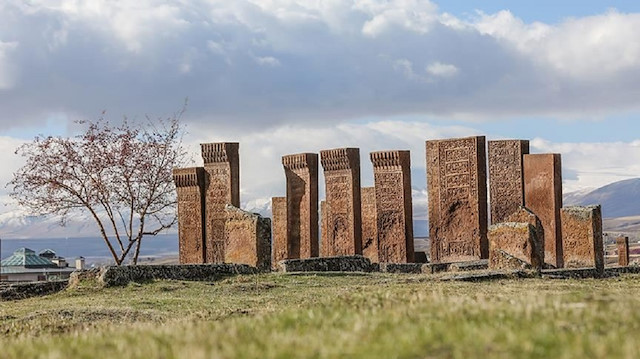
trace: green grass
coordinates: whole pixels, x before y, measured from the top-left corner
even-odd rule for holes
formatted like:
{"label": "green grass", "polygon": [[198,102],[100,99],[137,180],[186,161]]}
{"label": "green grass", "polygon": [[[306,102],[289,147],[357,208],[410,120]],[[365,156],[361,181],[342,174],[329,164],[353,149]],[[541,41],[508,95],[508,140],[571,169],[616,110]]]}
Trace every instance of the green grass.
{"label": "green grass", "polygon": [[334,358],[475,358],[639,358],[640,351],[640,276],[631,275],[600,280],[510,280],[480,283],[435,282],[423,276],[377,274],[355,275],[296,275],[269,274],[236,277],[213,283],[161,281],[118,288],[100,289],[89,283],[55,295],[14,302],[0,302],[0,358],[90,358],[97,357],[134,358],[269,358],[273,357]]}

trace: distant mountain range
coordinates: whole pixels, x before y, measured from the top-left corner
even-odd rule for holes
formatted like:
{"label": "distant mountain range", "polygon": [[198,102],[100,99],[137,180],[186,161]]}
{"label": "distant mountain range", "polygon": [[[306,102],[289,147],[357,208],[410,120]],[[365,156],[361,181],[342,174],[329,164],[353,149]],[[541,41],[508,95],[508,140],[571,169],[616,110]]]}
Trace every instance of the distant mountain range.
{"label": "distant mountain range", "polygon": [[[0,238],[48,238],[87,237],[96,236],[97,228],[92,218],[85,214],[79,214],[69,219],[66,227],[60,227],[58,219],[49,217],[39,217],[29,216],[20,211],[0,213]],[[598,189],[566,193],[563,199],[565,206],[580,205],[601,204],[603,209],[603,217],[608,218],[631,217],[640,217],[640,177],[609,184]],[[255,212],[267,217],[271,217],[271,204],[269,199],[262,199],[248,202],[243,205],[244,209]],[[414,218],[414,237],[428,237],[428,222],[426,218]],[[625,228],[632,224],[637,226],[639,218],[634,221],[625,221],[621,223],[606,221],[606,225],[610,222],[613,227]],[[175,228],[170,233],[176,233]]]}
{"label": "distant mountain range", "polygon": [[584,206],[582,205],[602,204],[603,218],[612,218],[636,216],[640,215],[640,178],[631,179],[615,182],[591,191],[587,191],[573,192],[565,194],[563,201],[564,206],[577,205]]}

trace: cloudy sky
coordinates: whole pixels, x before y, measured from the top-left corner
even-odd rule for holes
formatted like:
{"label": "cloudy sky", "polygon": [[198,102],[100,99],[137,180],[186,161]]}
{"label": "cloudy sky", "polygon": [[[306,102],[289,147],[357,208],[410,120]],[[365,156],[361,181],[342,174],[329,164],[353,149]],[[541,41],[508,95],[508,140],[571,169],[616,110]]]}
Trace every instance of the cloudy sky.
{"label": "cloudy sky", "polygon": [[482,134],[490,138],[531,138],[533,152],[560,152],[563,156],[565,192],[595,187],[640,175],[640,1],[539,0],[534,2],[486,0],[481,1],[357,0],[233,0],[1,0],[0,5],[0,145],[0,199],[5,204],[0,213],[14,210],[3,187],[21,161],[12,153],[16,146],[38,134],[73,135],[73,120],[98,117],[104,109],[115,120],[124,115],[135,118],[169,114],[179,109],[186,97],[190,100],[184,120],[189,132],[187,141],[197,160],[198,142],[240,141],[242,202],[247,206],[259,206],[271,196],[284,195],[284,177],[279,158],[285,154],[348,146],[361,148],[363,185],[373,184],[368,152],[386,149],[411,149],[416,216],[426,216],[424,140]]}

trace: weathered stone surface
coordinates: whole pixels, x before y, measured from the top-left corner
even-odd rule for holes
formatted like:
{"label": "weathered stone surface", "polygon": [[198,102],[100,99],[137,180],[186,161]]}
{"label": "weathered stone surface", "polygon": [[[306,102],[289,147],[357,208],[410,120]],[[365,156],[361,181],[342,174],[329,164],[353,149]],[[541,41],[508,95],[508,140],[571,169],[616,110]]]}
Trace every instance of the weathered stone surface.
{"label": "weathered stone surface", "polygon": [[362,246],[363,255],[375,263],[379,262],[378,255],[378,241],[376,207],[376,195],[374,187],[363,187],[361,191],[362,230]]}
{"label": "weathered stone surface", "polygon": [[131,282],[142,282],[154,280],[174,280],[197,281],[213,281],[222,279],[230,276],[242,274],[255,274],[259,272],[257,268],[243,264],[203,264],[201,265],[146,265],[124,266],[111,266],[102,268],[98,280],[101,285],[107,287],[120,286],[124,286]]}
{"label": "weathered stone surface", "polygon": [[431,244],[430,249],[432,262],[452,262],[488,258],[487,221],[486,157],[485,152],[485,136],[466,138],[426,141],[428,195],[429,199],[429,229]]}
{"label": "weathered stone surface", "polygon": [[269,218],[264,218],[257,214],[245,211],[231,205],[225,205],[226,221],[225,229],[227,242],[225,244],[225,263],[245,264],[256,267],[260,270],[270,270],[271,266],[271,224]]}
{"label": "weathered stone surface", "polygon": [[191,168],[182,168],[173,170],[173,178],[177,192],[178,229],[179,249],[179,260],[181,264],[197,264],[205,262],[205,234],[204,217],[205,213],[204,204],[204,188],[205,178],[204,169],[200,167],[193,167]]}
{"label": "weathered stone surface", "polygon": [[484,270],[488,269],[489,262],[488,259],[484,259],[480,260],[469,261],[449,263],[448,271],[454,272],[459,271],[471,271]]}
{"label": "weathered stone surface", "polygon": [[422,273],[423,264],[419,263],[379,263],[379,271],[383,273],[394,273],[413,274],[417,274]]}
{"label": "weathered stone surface", "polygon": [[629,264],[629,238],[625,236],[621,236],[621,237],[616,238],[616,242],[618,255],[618,265],[623,266],[628,266]]}
{"label": "weathered stone surface", "polygon": [[323,242],[323,256],[336,256],[362,254],[361,218],[360,158],[358,148],[340,148],[340,149],[324,150],[320,152],[321,160],[325,176],[327,211],[326,210],[327,230],[326,242]]}
{"label": "weathered stone surface", "polygon": [[370,159],[373,165],[376,199],[376,211],[378,243],[378,256],[379,262],[398,263],[412,263],[414,259],[414,251],[411,184],[410,161],[410,151],[380,151],[370,153]]}
{"label": "weathered stone surface", "polygon": [[290,259],[279,262],[278,266],[281,271],[286,272],[370,272],[372,265],[369,259],[360,255],[355,255],[353,256],[346,256],[328,257],[304,259]]}
{"label": "weathered stone surface", "polygon": [[582,207],[576,206],[562,208],[561,213],[563,254],[565,267],[570,268],[595,267],[599,271],[604,270],[604,257],[601,206],[599,205]]}
{"label": "weathered stone surface", "polygon": [[275,268],[277,263],[282,260],[291,258],[289,254],[287,236],[287,203],[285,197],[272,197],[272,215],[273,243],[272,250],[273,254],[272,263],[272,268]]}
{"label": "weathered stone surface", "polygon": [[328,230],[328,208],[327,204],[325,200],[320,202],[320,216],[321,244],[320,242],[321,250],[321,256],[325,257],[329,255],[325,252],[329,249],[327,244],[328,242],[327,236]]}
{"label": "weathered stone surface", "polygon": [[289,247],[289,258],[306,258],[317,257],[319,253],[318,226],[318,155],[314,153],[303,153],[283,156],[282,161],[287,181],[286,189],[287,211],[287,239]]}
{"label": "weathered stone surface", "polygon": [[543,268],[542,245],[538,240],[535,227],[529,223],[507,222],[490,226],[488,234],[490,245],[489,269],[525,269],[528,267],[521,265],[524,263],[532,268],[539,269]]}
{"label": "weathered stone surface", "polygon": [[[528,223],[535,228],[535,242],[537,246],[538,252],[537,256],[540,260],[540,262],[543,267],[545,266],[544,257],[545,250],[544,239],[544,229],[540,220],[534,213],[526,208],[521,206],[517,210],[507,217],[505,218],[505,222]],[[525,256],[520,258],[526,260]]]}
{"label": "weathered stone surface", "polygon": [[427,263],[428,261],[428,260],[426,252],[418,251],[420,252],[414,252],[414,262],[417,263]]}
{"label": "weathered stone surface", "polygon": [[225,205],[229,204],[240,207],[239,192],[239,143],[211,143],[201,144],[201,150],[206,174],[205,187],[205,243],[206,253],[205,262],[210,263],[223,263],[225,256]]}
{"label": "weathered stone surface", "polygon": [[532,211],[540,220],[544,229],[544,262],[559,268],[563,267],[562,240],[560,210],[562,206],[562,189],[561,158],[560,154],[530,154],[524,156],[525,207]]}
{"label": "weathered stone surface", "polygon": [[525,140],[499,140],[497,141],[488,141],[488,152],[491,214],[491,223],[494,224],[505,222],[507,217],[518,210],[518,208],[524,205],[523,156],[529,153],[529,141]]}
{"label": "weathered stone surface", "polygon": [[19,300],[39,296],[49,295],[64,290],[68,285],[68,280],[64,280],[62,281],[36,282],[30,283],[12,284],[0,287],[0,301],[6,301]]}

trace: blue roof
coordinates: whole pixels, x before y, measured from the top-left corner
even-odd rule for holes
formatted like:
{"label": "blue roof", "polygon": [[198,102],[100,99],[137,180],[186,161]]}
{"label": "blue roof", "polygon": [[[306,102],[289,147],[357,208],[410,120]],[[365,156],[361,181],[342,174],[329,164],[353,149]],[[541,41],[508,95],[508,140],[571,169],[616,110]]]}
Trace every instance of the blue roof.
{"label": "blue roof", "polygon": [[51,267],[53,268],[57,266],[49,260],[43,257],[36,255],[34,251],[30,249],[26,248],[20,248],[15,251],[13,255],[1,261],[1,266],[5,267],[12,266],[21,266],[27,268],[42,268]]}

